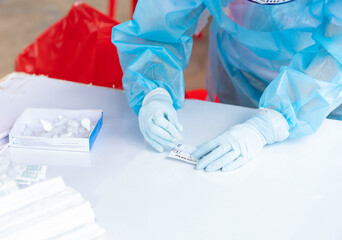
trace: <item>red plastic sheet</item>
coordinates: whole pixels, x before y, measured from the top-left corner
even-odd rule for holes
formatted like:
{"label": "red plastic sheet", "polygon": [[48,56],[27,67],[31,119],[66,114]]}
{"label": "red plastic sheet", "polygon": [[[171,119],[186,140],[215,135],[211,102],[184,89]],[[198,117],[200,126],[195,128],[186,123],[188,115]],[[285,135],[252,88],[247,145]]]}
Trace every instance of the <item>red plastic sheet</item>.
{"label": "red plastic sheet", "polygon": [[203,100],[203,101],[207,99],[208,94],[206,90],[204,89],[194,89],[196,90],[185,91],[185,98],[188,99],[194,99]]}
{"label": "red plastic sheet", "polygon": [[122,72],[115,46],[111,42],[111,28],[119,23],[88,5],[77,1],[66,16],[54,24],[45,31],[32,43],[25,48],[18,56],[15,63],[15,70],[32,74],[42,74],[54,78],[67,80],[82,83],[108,87],[113,87],[122,89]]}
{"label": "red plastic sheet", "polygon": [[[206,89],[195,89],[193,90],[185,91],[185,98],[188,99],[195,99],[205,101],[208,99],[208,93]],[[217,96],[216,94],[214,101],[214,102],[219,103],[219,101]]]}

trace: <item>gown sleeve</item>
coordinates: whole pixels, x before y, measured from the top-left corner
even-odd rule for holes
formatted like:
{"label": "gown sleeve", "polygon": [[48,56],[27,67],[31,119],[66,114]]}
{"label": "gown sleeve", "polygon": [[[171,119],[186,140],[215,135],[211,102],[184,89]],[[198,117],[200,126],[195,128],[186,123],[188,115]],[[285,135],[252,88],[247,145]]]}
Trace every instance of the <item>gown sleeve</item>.
{"label": "gown sleeve", "polygon": [[312,36],[315,43],[296,54],[288,66],[282,67],[280,74],[273,80],[265,90],[259,102],[259,107],[271,108],[281,112],[288,122],[290,129],[290,137],[295,138],[300,137],[314,133],[320,126],[326,117],[337,107],[342,103],[342,5],[342,1],[338,0],[328,0],[325,5],[322,24],[315,30]]}
{"label": "gown sleeve", "polygon": [[122,81],[130,107],[138,114],[143,100],[146,94],[152,90],[158,88],[162,88],[168,91],[172,99],[175,109],[179,109],[183,106],[184,98],[184,82],[183,71],[189,63],[193,43],[192,36],[195,31],[201,13],[205,10],[205,6],[202,0],[139,0],[136,7],[132,20],[121,24],[114,27],[112,31],[112,42],[117,48],[122,69],[124,73]]}

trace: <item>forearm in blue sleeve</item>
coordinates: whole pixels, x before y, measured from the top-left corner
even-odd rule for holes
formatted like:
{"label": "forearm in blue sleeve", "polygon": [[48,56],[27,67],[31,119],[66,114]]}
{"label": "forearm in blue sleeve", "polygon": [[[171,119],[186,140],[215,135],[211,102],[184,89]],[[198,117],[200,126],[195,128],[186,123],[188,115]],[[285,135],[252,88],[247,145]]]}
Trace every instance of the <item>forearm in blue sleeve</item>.
{"label": "forearm in blue sleeve", "polygon": [[155,0],[139,0],[132,20],[121,24],[114,27],[112,33],[112,41],[116,46],[118,50],[121,66],[124,72],[123,81],[125,92],[131,108],[138,114],[143,99],[147,93],[156,88],[161,87],[168,91],[173,101],[174,107],[177,109],[182,107],[184,100],[184,84],[183,71],[186,67],[190,58],[192,47],[192,36],[196,28],[199,17],[202,12],[205,8],[204,4],[199,0],[195,1],[187,0],[167,0],[163,1]]}
{"label": "forearm in blue sleeve", "polygon": [[289,65],[283,68],[279,75],[274,79],[264,92],[260,100],[259,106],[262,107],[272,108],[282,113],[289,123],[290,129],[290,137],[295,138],[314,133],[320,126],[326,117],[337,107],[342,103],[342,21],[341,17],[342,1],[334,0],[330,0],[325,7],[325,12],[323,22],[315,31],[313,35],[313,40],[317,43],[309,47],[296,54]]}

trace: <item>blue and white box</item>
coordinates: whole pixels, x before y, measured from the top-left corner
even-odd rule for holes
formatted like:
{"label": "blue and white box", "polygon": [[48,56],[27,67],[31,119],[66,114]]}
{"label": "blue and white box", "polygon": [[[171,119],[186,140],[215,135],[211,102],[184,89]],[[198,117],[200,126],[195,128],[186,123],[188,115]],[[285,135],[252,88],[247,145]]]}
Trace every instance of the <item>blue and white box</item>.
{"label": "blue and white box", "polygon": [[[72,151],[89,152],[91,149],[102,126],[103,120],[103,110],[73,110],[59,109],[37,108],[28,108],[19,117],[14,124],[9,134],[9,139],[10,147],[19,148],[42,149],[51,150]],[[89,133],[85,133],[86,137],[79,137],[71,135],[67,137],[61,137],[56,135],[48,137],[44,136],[42,124],[42,121],[53,123],[62,118],[64,118],[71,121],[80,123],[82,119],[90,120],[90,124]],[[31,130],[33,134],[27,134],[27,129]],[[40,134],[34,134],[38,132]]]}

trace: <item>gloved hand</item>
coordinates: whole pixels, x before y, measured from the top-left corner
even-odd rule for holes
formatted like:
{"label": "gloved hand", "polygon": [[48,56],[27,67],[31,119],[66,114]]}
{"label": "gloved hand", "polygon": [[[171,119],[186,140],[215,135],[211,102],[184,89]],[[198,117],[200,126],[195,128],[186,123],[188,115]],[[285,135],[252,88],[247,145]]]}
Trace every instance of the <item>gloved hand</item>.
{"label": "gloved hand", "polygon": [[232,127],[215,138],[197,147],[197,149],[193,154],[194,157],[200,160],[196,165],[196,169],[204,169],[209,172],[218,170],[227,171],[233,170],[238,168],[250,161],[265,145],[285,140],[289,135],[289,127],[285,118],[277,111],[270,109],[261,109],[261,112],[254,117],[244,123]]}
{"label": "gloved hand", "polygon": [[138,116],[140,129],[146,141],[159,152],[163,152],[165,146],[166,147],[174,148],[177,142],[182,138],[180,133],[183,129],[182,125],[178,122],[177,118],[177,114],[172,104],[172,100],[169,94],[166,90],[161,88],[157,88],[152,91],[146,95],[144,99]]}

